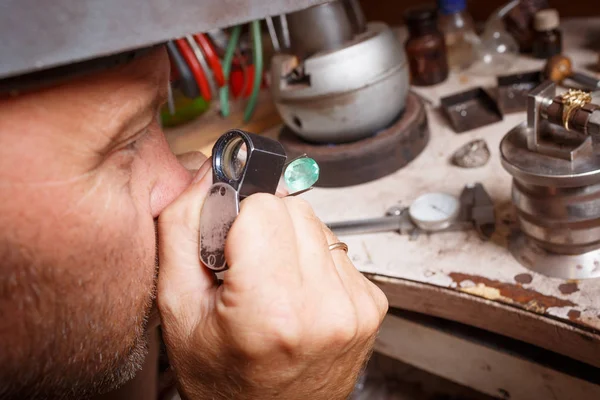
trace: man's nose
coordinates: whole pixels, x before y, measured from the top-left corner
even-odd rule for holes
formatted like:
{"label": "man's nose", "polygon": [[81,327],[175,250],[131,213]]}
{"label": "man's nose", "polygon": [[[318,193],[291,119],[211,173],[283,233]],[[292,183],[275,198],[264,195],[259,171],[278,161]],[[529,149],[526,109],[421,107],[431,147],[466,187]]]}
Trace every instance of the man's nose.
{"label": "man's nose", "polygon": [[158,154],[157,154],[160,166],[153,166],[152,168],[158,167],[158,176],[150,195],[150,204],[152,215],[155,218],[188,187],[192,179],[192,175],[191,170],[198,169],[206,157],[199,152],[187,153],[180,162],[175,155],[171,152],[163,134],[160,139]]}

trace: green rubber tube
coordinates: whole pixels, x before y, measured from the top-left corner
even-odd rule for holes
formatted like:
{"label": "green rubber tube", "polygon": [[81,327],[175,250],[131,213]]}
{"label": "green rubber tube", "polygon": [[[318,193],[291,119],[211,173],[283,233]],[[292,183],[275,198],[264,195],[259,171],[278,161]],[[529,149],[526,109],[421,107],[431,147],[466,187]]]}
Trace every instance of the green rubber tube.
{"label": "green rubber tube", "polygon": [[254,80],[251,96],[245,110],[244,117],[244,122],[247,122],[251,119],[257,104],[262,80],[263,70],[263,58],[262,39],[260,25],[260,21],[256,20],[251,23],[251,28],[253,43]]}
{"label": "green rubber tube", "polygon": [[225,85],[221,88],[219,93],[222,115],[227,118],[230,114],[229,101],[229,80],[234,56],[241,34],[242,28],[240,25],[233,28],[226,50],[223,66],[223,72],[225,80]]}

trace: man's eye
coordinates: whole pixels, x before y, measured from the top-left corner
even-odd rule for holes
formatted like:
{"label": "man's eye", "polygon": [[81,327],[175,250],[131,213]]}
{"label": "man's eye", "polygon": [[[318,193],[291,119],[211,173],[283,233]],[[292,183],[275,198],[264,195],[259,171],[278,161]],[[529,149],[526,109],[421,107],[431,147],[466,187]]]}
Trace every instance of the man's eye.
{"label": "man's eye", "polygon": [[136,150],[139,143],[148,133],[150,128],[146,128],[134,136],[129,140],[128,140],[123,148],[123,150],[129,150],[127,151]]}
{"label": "man's eye", "polygon": [[139,138],[137,138],[127,143],[123,150],[129,150],[127,151],[135,150],[137,149],[137,145],[139,140]]}

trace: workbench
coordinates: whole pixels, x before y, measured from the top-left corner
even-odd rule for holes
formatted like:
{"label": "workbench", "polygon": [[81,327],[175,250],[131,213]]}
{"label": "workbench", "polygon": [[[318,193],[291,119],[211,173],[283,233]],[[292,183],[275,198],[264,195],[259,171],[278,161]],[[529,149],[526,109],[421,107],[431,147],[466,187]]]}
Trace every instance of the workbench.
{"label": "workbench", "polygon": [[[393,307],[461,323],[549,350],[594,367],[600,367],[600,280],[566,281],[555,279],[530,271],[517,262],[507,249],[507,237],[517,228],[511,200],[511,176],[501,167],[498,146],[506,132],[525,120],[525,112],[506,115],[501,122],[461,134],[454,133],[438,108],[440,97],[478,86],[495,87],[495,77],[478,77],[466,74],[452,74],[448,81],[434,87],[411,89],[428,101],[427,110],[431,140],[423,153],[406,167],[389,176],[366,184],[338,189],[316,189],[303,195],[313,206],[318,216],[326,222],[383,216],[388,208],[395,205],[408,206],[420,195],[429,192],[444,192],[458,196],[466,184],[478,182],[483,184],[496,205],[497,231],[491,241],[482,241],[474,231],[439,233],[411,238],[393,232],[342,237],[349,247],[349,255],[357,267],[384,291]],[[457,343],[448,341],[460,354],[444,358],[436,349],[441,361],[432,358],[433,344],[445,341],[433,331],[407,327],[414,323],[392,315],[384,325],[377,349],[387,354],[400,358],[491,394],[507,398],[508,389],[489,388],[481,382],[482,374],[443,365],[444,361],[454,363],[461,359],[474,362]],[[589,36],[600,37],[600,20],[578,20],[565,21],[563,28],[565,53],[573,59],[576,69],[593,74],[590,65],[597,62],[597,49],[589,49]],[[530,397],[530,392],[515,393],[509,398],[553,398],[543,392],[545,387],[558,399],[600,398],[599,386],[577,378],[565,380],[572,390],[568,396],[556,395],[558,382],[566,376],[545,371],[535,373],[545,378],[533,385],[509,383],[517,391],[524,385],[537,392],[540,397]],[[474,139],[484,139],[491,151],[492,157],[486,166],[474,169],[463,169],[450,164],[450,156],[461,146]],[[198,125],[180,128],[168,136],[174,151],[211,148],[206,142],[190,139],[190,133],[202,128]],[[521,57],[509,73],[542,69],[543,61]],[[411,335],[422,345],[417,353],[409,344]],[[516,367],[502,374],[526,374]],[[266,134],[276,136],[279,130],[279,126],[267,130]],[[259,112],[258,120],[265,121],[270,112]],[[498,373],[489,372],[489,380],[498,379]],[[434,342],[422,342],[431,333]],[[429,358],[424,361],[417,360],[419,353]],[[223,131],[236,125],[228,125]]]}

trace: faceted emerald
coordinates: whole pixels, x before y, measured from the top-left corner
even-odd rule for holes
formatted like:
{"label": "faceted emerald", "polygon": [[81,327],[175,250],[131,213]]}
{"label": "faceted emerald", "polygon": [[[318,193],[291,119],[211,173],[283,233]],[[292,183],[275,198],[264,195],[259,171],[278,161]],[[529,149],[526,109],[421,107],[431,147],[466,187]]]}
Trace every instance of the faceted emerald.
{"label": "faceted emerald", "polygon": [[319,177],[319,167],[316,161],[307,157],[302,157],[291,162],[287,167],[284,173],[284,179],[287,187],[291,194],[293,193],[305,190],[313,186],[317,181]]}

